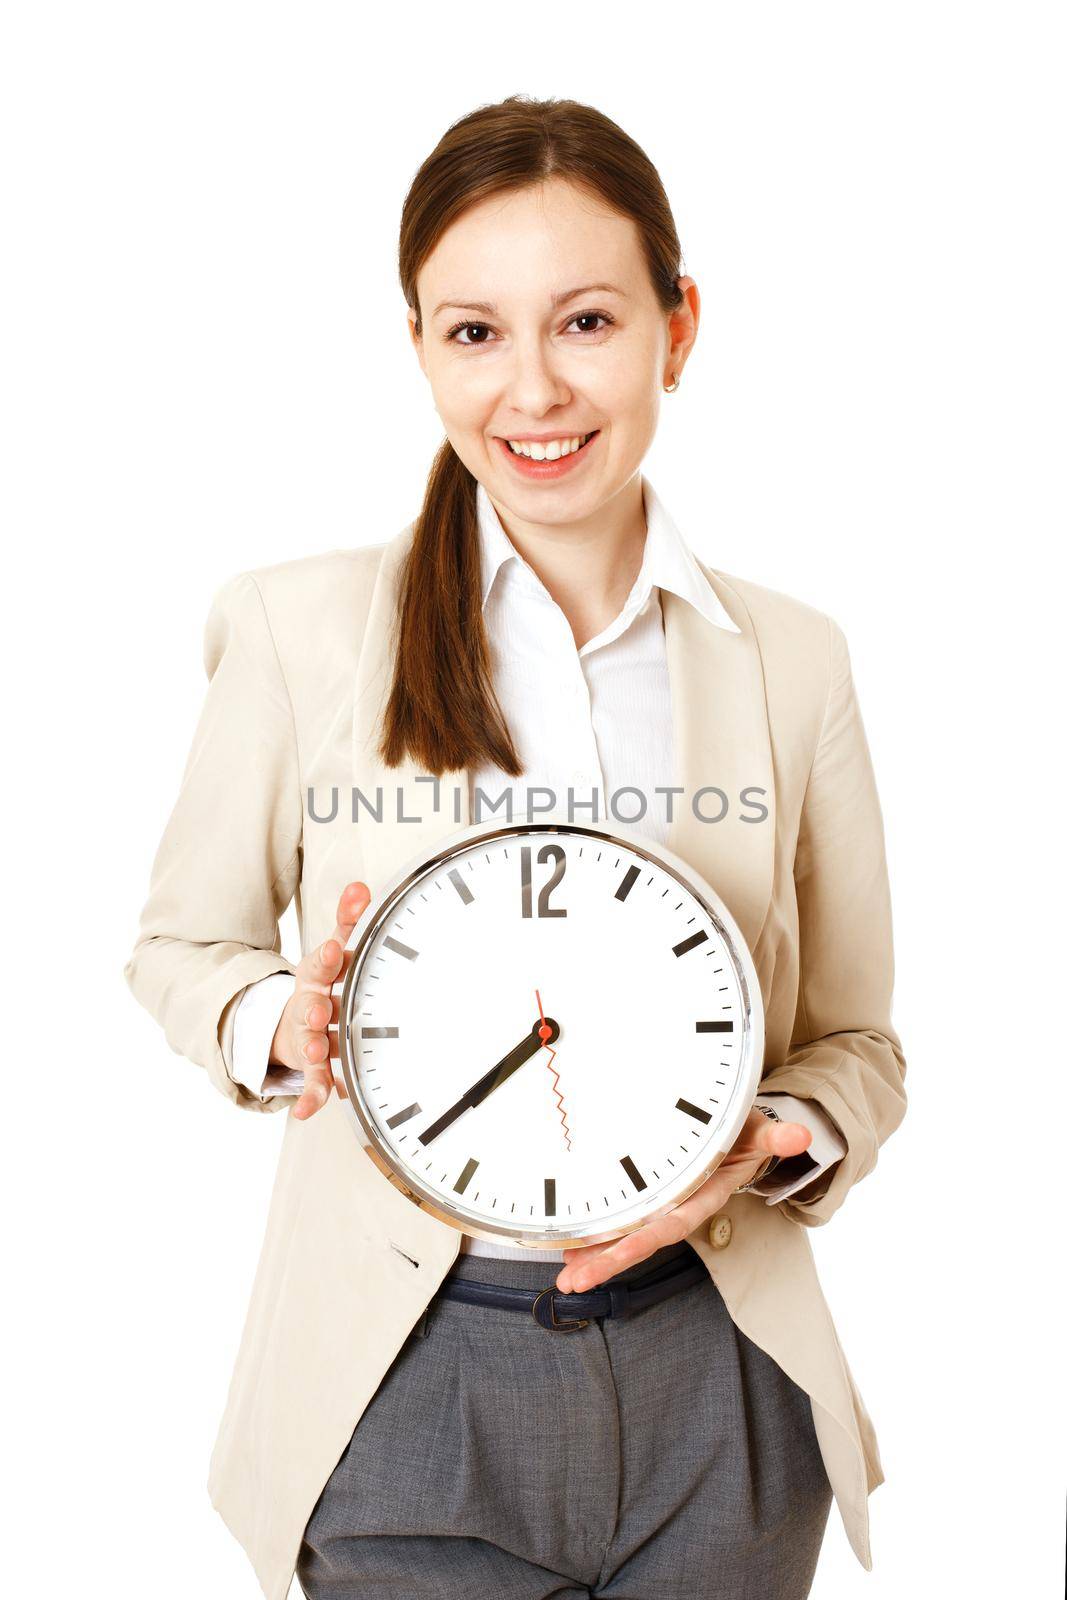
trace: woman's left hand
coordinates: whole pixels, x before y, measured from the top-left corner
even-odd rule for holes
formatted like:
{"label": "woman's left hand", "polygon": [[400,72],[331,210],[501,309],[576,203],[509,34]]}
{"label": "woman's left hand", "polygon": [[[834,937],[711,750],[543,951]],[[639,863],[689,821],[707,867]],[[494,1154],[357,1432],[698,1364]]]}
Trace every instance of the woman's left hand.
{"label": "woman's left hand", "polygon": [[685,1240],[699,1225],[720,1210],[732,1193],[755,1176],[772,1154],[782,1159],[804,1152],[812,1140],[811,1130],[799,1123],[772,1120],[753,1107],[735,1144],[709,1178],[679,1205],[618,1240],[607,1243],[564,1249],[564,1263],[555,1285],[562,1292],[584,1292],[656,1253],[665,1246]]}

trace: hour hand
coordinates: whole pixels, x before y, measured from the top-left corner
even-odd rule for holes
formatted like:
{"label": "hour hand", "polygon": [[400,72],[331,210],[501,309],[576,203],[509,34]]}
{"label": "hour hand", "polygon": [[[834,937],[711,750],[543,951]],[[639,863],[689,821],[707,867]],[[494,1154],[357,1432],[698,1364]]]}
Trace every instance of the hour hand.
{"label": "hour hand", "polygon": [[[554,1043],[561,1031],[558,1024],[552,1017],[538,1017],[529,1033],[494,1066],[489,1069],[461,1098],[418,1136],[424,1146],[429,1144],[444,1131],[467,1110],[477,1106],[499,1087],[523,1064],[530,1059],[546,1044]],[[540,1033],[544,1025],[550,1029],[550,1035],[543,1040]]]}

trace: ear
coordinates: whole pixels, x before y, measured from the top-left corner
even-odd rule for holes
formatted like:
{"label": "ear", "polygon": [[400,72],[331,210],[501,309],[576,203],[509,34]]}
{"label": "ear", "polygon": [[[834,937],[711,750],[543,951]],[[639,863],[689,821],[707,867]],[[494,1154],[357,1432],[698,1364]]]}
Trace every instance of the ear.
{"label": "ear", "polygon": [[688,276],[679,276],[676,281],[684,296],[682,304],[668,316],[669,347],[665,382],[672,374],[680,376],[696,338],[700,316],[700,295],[694,279]]}
{"label": "ear", "polygon": [[427,376],[424,346],[423,340],[416,331],[417,313],[414,308],[409,307],[407,313],[407,323],[411,340],[415,348],[419,363],[424,376]]}

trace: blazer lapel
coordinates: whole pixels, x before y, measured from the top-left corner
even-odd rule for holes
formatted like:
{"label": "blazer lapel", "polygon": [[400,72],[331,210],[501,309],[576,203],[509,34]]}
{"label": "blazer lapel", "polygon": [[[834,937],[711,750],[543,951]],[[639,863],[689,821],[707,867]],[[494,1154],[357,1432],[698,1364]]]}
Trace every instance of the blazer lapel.
{"label": "blazer lapel", "polygon": [[707,620],[687,601],[667,590],[661,591],[670,687],[676,775],[674,782],[685,790],[676,802],[666,846],[702,875],[730,909],[751,951],[755,950],[772,894],[776,821],[774,773],[762,662],[749,614],[736,595],[701,561],[701,569],[741,633],[732,633]]}
{"label": "blazer lapel", "polygon": [[[762,663],[748,611],[728,586],[701,562],[701,568],[741,632],[732,633],[705,619],[689,602],[667,590],[661,591],[672,706],[676,786],[681,786],[667,840],[668,848],[703,875],[727,904],[751,950],[755,949],[772,892],[775,826],[775,786]],[[398,768],[385,767],[376,749],[390,686],[398,570],[414,531],[409,527],[384,547],[372,596],[355,681],[352,750],[353,785],[365,797],[358,802],[365,878],[374,898],[407,861],[429,855],[444,839],[470,824],[467,769],[443,774],[437,784],[407,757]]]}

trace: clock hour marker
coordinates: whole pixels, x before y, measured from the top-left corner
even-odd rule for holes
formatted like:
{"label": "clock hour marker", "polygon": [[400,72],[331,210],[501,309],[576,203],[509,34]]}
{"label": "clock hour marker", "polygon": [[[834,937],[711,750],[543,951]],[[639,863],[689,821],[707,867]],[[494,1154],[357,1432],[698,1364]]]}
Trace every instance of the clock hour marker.
{"label": "clock hour marker", "polygon": [[363,1026],[361,1030],[361,1038],[368,1039],[399,1038],[399,1028],[395,1026]]}
{"label": "clock hour marker", "polygon": [[387,1126],[392,1129],[401,1125],[415,1115],[421,1112],[422,1109],[418,1102],[414,1102],[387,1119]]}
{"label": "clock hour marker", "polygon": [[389,935],[384,938],[383,945],[409,960],[415,960],[418,955],[417,951]]}
{"label": "clock hour marker", "polygon": [[544,1203],[546,1216],[556,1216],[556,1182],[554,1178],[544,1178]]}
{"label": "clock hour marker", "polygon": [[628,1155],[620,1159],[620,1164],[638,1190],[644,1190],[647,1186],[646,1182],[631,1158]]}
{"label": "clock hour marker", "polygon": [[708,935],[706,931],[701,930],[672,947],[675,955],[680,957],[703,942],[707,941]]}
{"label": "clock hour marker", "polygon": [[472,903],[474,896],[458,869],[454,868],[449,871],[448,876],[464,904]]}
{"label": "clock hour marker", "polygon": [[625,901],[630,891],[640,874],[638,867],[631,864],[615,892],[615,898],[621,901]]}
{"label": "clock hour marker", "polygon": [[702,1021],[696,1021],[696,1033],[715,1033],[732,1032],[734,1028],[734,1022],[730,1019],[724,1020]]}
{"label": "clock hour marker", "polygon": [[676,1101],[676,1108],[705,1123],[710,1123],[711,1115],[701,1108],[688,1101],[683,1096]]}
{"label": "clock hour marker", "polygon": [[475,1158],[469,1158],[454,1186],[454,1192],[463,1194],[479,1164]]}

